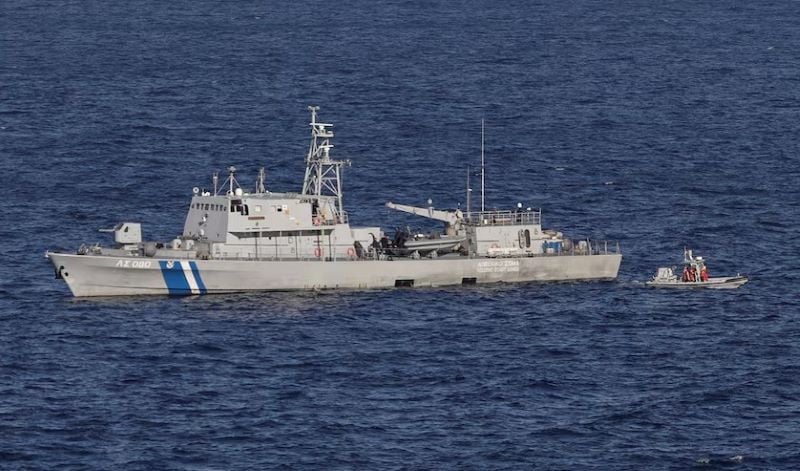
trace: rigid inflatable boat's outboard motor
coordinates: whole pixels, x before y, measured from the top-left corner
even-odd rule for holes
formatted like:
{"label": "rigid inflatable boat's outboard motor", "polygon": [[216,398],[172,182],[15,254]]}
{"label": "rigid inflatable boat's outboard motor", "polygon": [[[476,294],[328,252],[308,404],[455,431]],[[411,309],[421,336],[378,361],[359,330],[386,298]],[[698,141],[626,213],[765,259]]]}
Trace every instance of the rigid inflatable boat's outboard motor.
{"label": "rigid inflatable boat's outboard motor", "polygon": [[355,241],[353,245],[354,245],[355,252],[358,259],[359,258],[360,259],[364,257],[364,249],[360,241]]}

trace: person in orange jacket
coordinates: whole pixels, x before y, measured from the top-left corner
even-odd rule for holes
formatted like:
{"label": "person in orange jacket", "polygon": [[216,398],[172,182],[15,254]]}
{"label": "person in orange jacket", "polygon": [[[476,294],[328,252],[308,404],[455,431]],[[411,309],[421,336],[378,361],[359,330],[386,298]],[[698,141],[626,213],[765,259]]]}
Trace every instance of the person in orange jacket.
{"label": "person in orange jacket", "polygon": [[701,269],[700,276],[701,281],[706,282],[709,280],[709,275],[707,267],[704,264]]}

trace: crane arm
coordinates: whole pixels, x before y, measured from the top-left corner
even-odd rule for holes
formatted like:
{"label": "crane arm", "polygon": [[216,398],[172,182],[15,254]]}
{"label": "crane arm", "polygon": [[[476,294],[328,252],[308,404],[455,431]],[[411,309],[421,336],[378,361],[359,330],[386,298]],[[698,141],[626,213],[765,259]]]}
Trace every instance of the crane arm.
{"label": "crane arm", "polygon": [[453,212],[449,211],[437,210],[431,206],[426,208],[407,205],[397,204],[391,202],[387,202],[386,205],[388,208],[428,218],[445,222],[451,224],[455,224],[460,218],[460,211]]}

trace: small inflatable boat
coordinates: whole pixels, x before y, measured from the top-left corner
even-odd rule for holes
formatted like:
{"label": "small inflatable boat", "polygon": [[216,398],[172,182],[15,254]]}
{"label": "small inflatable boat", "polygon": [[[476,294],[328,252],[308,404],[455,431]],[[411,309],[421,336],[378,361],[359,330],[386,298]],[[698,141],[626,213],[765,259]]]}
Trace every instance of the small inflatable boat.
{"label": "small inflatable boat", "polygon": [[655,276],[645,284],[650,287],[663,288],[694,289],[700,288],[721,289],[734,289],[739,287],[749,281],[747,277],[739,274],[735,276],[715,277],[709,277],[705,263],[702,257],[692,257],[692,250],[684,250],[684,268],[682,277],[679,277],[674,273],[673,268],[665,267],[659,268]]}

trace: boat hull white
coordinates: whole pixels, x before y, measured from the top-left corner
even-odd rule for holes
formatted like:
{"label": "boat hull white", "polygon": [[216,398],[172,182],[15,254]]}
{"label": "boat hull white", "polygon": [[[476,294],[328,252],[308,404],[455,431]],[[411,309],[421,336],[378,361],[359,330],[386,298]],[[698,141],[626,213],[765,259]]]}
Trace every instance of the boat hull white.
{"label": "boat hull white", "polygon": [[747,277],[743,276],[735,276],[731,277],[714,277],[704,282],[685,282],[678,280],[651,280],[645,283],[647,286],[657,288],[688,289],[736,289],[749,281]]}
{"label": "boat hull white", "polygon": [[366,289],[411,286],[439,286],[501,282],[611,280],[616,279],[622,258],[621,254],[579,255],[566,255],[508,258],[493,258],[441,257],[436,259],[354,260],[324,261],[294,260],[288,261],[258,260],[171,260],[141,257],[122,257],[47,253],[48,257],[75,297],[133,295],[185,295],[276,290]]}

